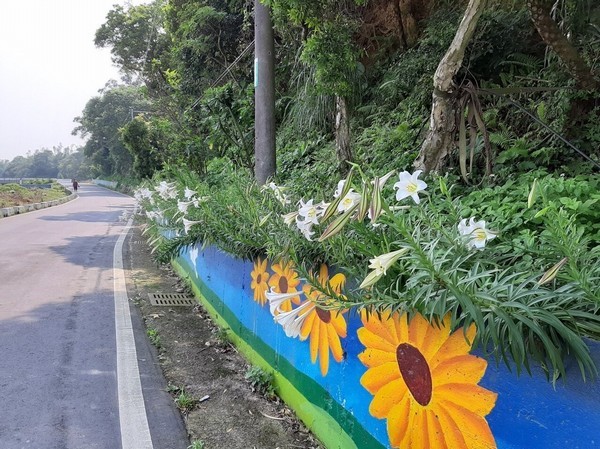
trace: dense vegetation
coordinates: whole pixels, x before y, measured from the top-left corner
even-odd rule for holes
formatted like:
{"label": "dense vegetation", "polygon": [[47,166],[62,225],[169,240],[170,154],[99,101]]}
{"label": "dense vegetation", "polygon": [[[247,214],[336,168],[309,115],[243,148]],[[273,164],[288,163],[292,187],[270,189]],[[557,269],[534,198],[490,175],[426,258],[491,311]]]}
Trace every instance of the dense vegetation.
{"label": "dense vegetation", "polygon": [[[156,253],[166,260],[190,242],[213,243],[240,257],[291,258],[308,279],[317,262],[335,265],[357,280],[375,280],[347,289],[342,297],[323,287],[322,307],[416,310],[433,319],[449,313],[455,325],[476,322],[480,346],[502,359],[527,368],[531,356],[544,365],[552,378],[564,373],[563,356],[574,353],[584,374],[597,374],[581,337],[600,338],[599,244],[600,238],[600,99],[598,73],[600,61],[600,5],[590,0],[467,1],[421,0],[269,0],[275,33],[276,69],[277,170],[269,187],[262,189],[253,182],[254,151],[253,54],[253,2],[241,0],[157,0],[144,6],[115,7],[96,35],[96,45],[110,48],[115,63],[122,69],[125,83],[109,85],[86,105],[75,130],[88,138],[83,150],[94,175],[143,180],[149,188],[138,191],[156,234],[163,226],[180,228],[176,239],[156,241]],[[397,198],[404,178],[418,167],[428,187],[421,192],[421,202]],[[392,252],[394,261],[374,278],[370,267]],[[483,248],[464,235],[482,235]],[[331,210],[349,198],[349,209]],[[470,29],[464,11],[473,11]],[[307,213],[316,220],[309,227]],[[280,219],[285,213],[291,228]],[[392,179],[381,181],[393,169]],[[346,178],[345,190],[337,183]]]}
{"label": "dense vegetation", "polygon": [[14,183],[0,185],[0,208],[17,206],[55,200],[63,197],[71,193],[64,188],[61,184],[47,180],[41,180],[50,184],[50,188],[40,187],[35,187],[35,183],[27,187]]}
{"label": "dense vegetation", "polygon": [[63,147],[59,145],[51,150],[43,148],[27,154],[26,156],[17,156],[12,161],[0,160],[0,178],[72,178],[85,179],[91,177],[92,173],[92,167],[90,162],[85,157],[81,149],[75,149],[68,147]]}

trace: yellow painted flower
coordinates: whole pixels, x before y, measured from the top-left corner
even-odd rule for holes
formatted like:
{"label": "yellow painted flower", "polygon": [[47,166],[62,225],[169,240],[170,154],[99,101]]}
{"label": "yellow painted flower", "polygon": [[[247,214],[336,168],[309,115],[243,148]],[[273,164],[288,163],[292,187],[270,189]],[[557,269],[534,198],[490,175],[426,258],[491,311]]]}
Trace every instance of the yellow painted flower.
{"label": "yellow painted flower", "polygon": [[[272,292],[285,294],[298,291],[297,288],[300,283],[297,272],[294,269],[292,262],[280,262],[272,265],[271,269],[275,272],[270,278],[268,282]],[[296,296],[284,301],[282,304],[278,306],[278,311],[284,312],[292,310],[292,302],[296,304],[300,303],[300,296]]]}
{"label": "yellow painted flower", "polygon": [[264,305],[267,299],[265,294],[269,289],[268,285],[268,281],[270,276],[267,270],[267,259],[262,260],[258,258],[254,265],[254,269],[251,273],[252,280],[251,283],[251,287],[254,293],[254,300],[260,304],[261,306]]}
{"label": "yellow painted flower", "polygon": [[[323,300],[323,294],[309,284],[304,284],[303,290],[308,299],[315,305],[302,311],[304,319],[299,334],[301,340],[305,340],[310,337],[310,350],[311,360],[314,365],[319,357],[320,373],[324,376],[328,373],[330,351],[335,361],[339,362],[343,359],[344,353],[341,345],[340,338],[345,338],[347,334],[347,326],[342,311],[332,311],[320,308],[317,304],[316,300]],[[326,265],[321,265],[318,280],[322,286],[330,286],[335,292],[339,294],[345,282],[345,276],[339,272],[330,279]]]}
{"label": "yellow painted flower", "polygon": [[439,325],[431,324],[419,314],[415,315],[409,323],[406,315],[383,313],[380,318],[374,314],[362,316],[363,327],[358,330],[358,338],[367,349],[359,355],[359,359],[368,369],[359,382],[374,396],[369,408],[371,415],[380,419],[386,418],[388,434],[392,447],[406,449],[491,449],[497,446],[488,424],[484,417],[489,414],[495,405],[497,394],[477,385],[487,369],[487,360],[468,354],[477,330],[473,324],[465,333],[462,328],[450,333],[450,318],[446,317]]}

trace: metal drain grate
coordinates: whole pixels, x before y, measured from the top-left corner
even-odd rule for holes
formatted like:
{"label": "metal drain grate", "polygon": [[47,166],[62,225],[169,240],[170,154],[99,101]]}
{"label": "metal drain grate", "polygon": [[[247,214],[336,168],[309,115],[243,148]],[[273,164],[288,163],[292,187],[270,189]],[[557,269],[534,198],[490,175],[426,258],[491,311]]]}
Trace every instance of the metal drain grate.
{"label": "metal drain grate", "polygon": [[188,296],[184,294],[174,293],[150,293],[148,294],[151,304],[157,306],[192,306],[196,304],[195,299]]}

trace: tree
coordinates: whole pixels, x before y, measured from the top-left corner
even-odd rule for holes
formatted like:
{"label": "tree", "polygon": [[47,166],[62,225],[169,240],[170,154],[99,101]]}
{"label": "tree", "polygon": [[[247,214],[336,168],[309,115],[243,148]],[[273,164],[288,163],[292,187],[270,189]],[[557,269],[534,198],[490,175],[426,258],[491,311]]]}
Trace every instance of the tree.
{"label": "tree", "polygon": [[120,135],[124,144],[133,156],[134,160],[133,165],[133,172],[140,178],[151,178],[156,170],[161,170],[163,162],[161,155],[160,140],[156,129],[142,117],[139,116],[120,129]]}
{"label": "tree", "polygon": [[114,5],[107,15],[106,21],[96,32],[94,42],[97,47],[103,48],[110,47],[113,63],[119,67],[122,73],[131,79],[143,81],[151,91],[159,91],[168,85],[161,64],[161,58],[168,54],[169,42],[164,29],[164,0],[156,0],[152,3],[135,6],[124,7],[120,5]]}
{"label": "tree", "polygon": [[587,64],[579,54],[577,50],[556,24],[551,15],[551,10],[554,0],[527,0],[527,6],[530,11],[533,22],[538,32],[542,39],[560,58],[565,64],[581,89],[591,90],[600,88],[600,83],[595,78]]}
{"label": "tree", "polygon": [[426,172],[442,170],[447,156],[453,147],[458,103],[457,91],[454,79],[462,65],[465,51],[475,30],[476,24],[486,5],[486,0],[470,0],[454,38],[450,46],[438,66],[433,79],[433,86],[432,103],[429,126],[429,130],[420,151],[419,155],[414,164],[415,168]]}
{"label": "tree", "polygon": [[79,124],[72,133],[88,139],[83,147],[85,156],[92,160],[98,174],[107,175],[115,174],[124,175],[130,174],[133,164],[133,158],[131,154],[123,144],[119,136],[119,129],[127,124],[132,118],[134,111],[151,111],[152,107],[149,101],[145,97],[141,88],[129,86],[120,86],[103,90],[100,95],[89,100],[84,109],[82,116],[74,118]]}

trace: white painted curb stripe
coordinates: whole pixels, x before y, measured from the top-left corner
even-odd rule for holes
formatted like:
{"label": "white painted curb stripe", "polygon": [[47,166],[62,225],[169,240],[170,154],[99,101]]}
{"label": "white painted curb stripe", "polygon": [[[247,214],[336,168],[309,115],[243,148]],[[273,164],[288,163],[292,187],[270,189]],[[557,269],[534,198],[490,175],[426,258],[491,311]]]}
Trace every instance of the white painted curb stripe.
{"label": "white painted curb stripe", "polygon": [[122,250],[124,241],[132,224],[133,218],[130,218],[122,232],[114,248],[113,261],[114,294],[116,338],[118,396],[122,449],[153,449],[141,384],[134,337],[130,313],[123,266]]}

